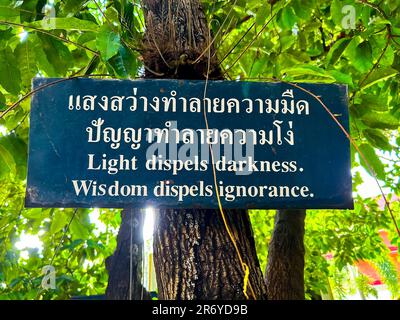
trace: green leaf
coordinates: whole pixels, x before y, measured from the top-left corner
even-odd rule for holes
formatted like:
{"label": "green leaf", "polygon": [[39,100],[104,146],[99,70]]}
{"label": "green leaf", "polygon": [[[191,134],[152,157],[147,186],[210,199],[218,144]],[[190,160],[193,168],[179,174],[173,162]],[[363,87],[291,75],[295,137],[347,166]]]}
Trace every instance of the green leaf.
{"label": "green leaf", "polygon": [[262,55],[258,60],[257,57],[249,75],[250,78],[259,76],[266,68],[268,61],[269,56],[267,55]]}
{"label": "green leaf", "polygon": [[21,80],[20,73],[19,69],[17,68],[18,62],[15,56],[10,48],[6,46],[6,48],[0,51],[0,83],[5,90],[12,94],[18,94],[20,90],[20,84]]}
{"label": "green leaf", "polygon": [[399,73],[398,71],[394,69],[389,67],[390,68],[377,69],[372,72],[368,78],[364,82],[360,88],[365,89],[383,80],[385,80],[394,76],[398,74]]}
{"label": "green leaf", "polygon": [[362,117],[362,121],[368,126],[371,128],[386,129],[397,129],[399,126],[399,120],[389,113],[368,112]]}
{"label": "green leaf", "polygon": [[64,2],[64,6],[62,10],[62,11],[65,15],[72,16],[82,8],[88,0],[67,0],[65,1]]}
{"label": "green leaf", "polygon": [[109,59],[108,63],[112,70],[114,74],[118,76],[123,78],[127,78],[128,76],[127,70],[126,69],[124,65],[124,62],[120,54],[119,53],[110,59]]}
{"label": "green leaf", "polygon": [[26,175],[27,155],[27,144],[20,138],[14,134],[10,134],[0,138],[0,144],[7,149],[12,156],[16,166],[17,174],[20,179],[25,179]]}
{"label": "green leaf", "polygon": [[106,9],[105,13],[105,17],[106,15],[110,24],[118,24],[120,22],[119,17],[119,13],[114,7],[110,6]]}
{"label": "green leaf", "polygon": [[0,18],[4,18],[7,20],[15,20],[12,18],[16,18],[19,17],[20,13],[20,11],[14,8],[10,2],[10,0],[0,0]]}
{"label": "green leaf", "polygon": [[60,41],[48,35],[38,34],[38,36],[42,43],[43,49],[46,55],[47,59],[58,74],[59,75],[64,75],[68,70],[70,65],[73,58],[67,46]]}
{"label": "green leaf", "polygon": [[18,44],[14,52],[17,59],[19,63],[21,73],[21,77],[22,83],[25,88],[30,87],[32,78],[36,75],[38,71],[36,63],[35,51],[31,41],[28,39],[23,42]]}
{"label": "green leaf", "polygon": [[126,27],[123,28],[123,31],[126,32],[127,36],[133,39],[137,38],[141,34],[140,29],[138,18],[138,14],[134,13],[135,9],[135,6],[133,2],[128,1],[128,2],[123,3],[123,7],[119,10],[119,13],[121,17],[125,23],[124,24]]}
{"label": "green leaf", "polygon": [[64,228],[64,227],[68,222],[68,218],[67,213],[61,210],[56,210],[52,218],[52,221],[50,227],[50,233],[52,234],[56,233]]}
{"label": "green leaf", "polygon": [[91,43],[92,41],[95,42],[96,37],[96,33],[94,32],[85,32],[78,38],[77,43],[82,44]]}
{"label": "green leaf", "polygon": [[309,19],[311,11],[313,10],[313,5],[312,1],[308,0],[292,0],[290,4],[293,8],[296,15],[298,17],[304,20],[305,20]]}
{"label": "green leaf", "polygon": [[387,137],[379,130],[375,129],[366,129],[362,131],[364,135],[371,144],[373,146],[380,149],[389,151],[393,149],[389,142]]}
{"label": "green leaf", "polygon": [[329,51],[326,58],[326,65],[332,65],[336,63],[339,59],[351,41],[351,39],[349,38],[345,38],[338,40],[332,47]]}
{"label": "green leaf", "polygon": [[15,163],[13,158],[11,154],[4,146],[0,144],[0,179],[13,172],[15,172]]}
{"label": "green leaf", "polygon": [[337,82],[347,84],[351,86],[353,86],[353,80],[351,75],[341,72],[337,70],[329,70],[329,74],[335,78]]}
{"label": "green leaf", "polygon": [[270,13],[270,6],[266,5],[260,6],[256,14],[256,24],[259,25],[263,25],[266,20],[268,17]]}
{"label": "green leaf", "polygon": [[343,1],[337,0],[333,0],[330,4],[330,15],[332,18],[335,24],[336,25],[341,27],[343,18],[344,18],[345,14],[343,12],[342,14],[342,9],[345,4]]}
{"label": "green leaf", "polygon": [[112,29],[107,25],[103,25],[100,29],[96,39],[96,46],[99,51],[100,51],[102,59],[106,61],[112,57],[117,54],[120,46],[120,38],[118,34],[114,33]]}
{"label": "green leaf", "polygon": [[288,29],[292,29],[297,20],[296,14],[291,6],[286,6],[278,12],[276,19],[278,24],[281,28],[285,30]]}
{"label": "green leaf", "polygon": [[[303,80],[309,80],[311,83],[311,80],[323,82],[334,82],[336,79],[331,75],[323,69],[316,66],[308,65],[302,65],[284,70],[287,75],[294,77],[296,81]],[[311,76],[314,78],[309,78],[306,76]]]}
{"label": "green leaf", "polygon": [[98,55],[94,55],[96,56],[93,56],[86,68],[85,71],[85,75],[89,75],[93,73],[93,72],[97,67],[99,65],[100,59]]}
{"label": "green leaf", "polygon": [[[368,144],[362,144],[359,148],[363,156],[360,154],[360,162],[362,166],[366,169],[368,173],[370,173],[370,169],[368,165],[369,164],[372,169],[375,173],[378,179],[383,180],[385,179],[385,175],[384,166],[377,155],[376,154],[374,148],[372,147]],[[364,156],[368,163],[368,164],[365,162],[363,157]]]}
{"label": "green leaf", "polygon": [[[379,62],[379,66],[383,67],[387,67],[391,66],[394,60],[394,56],[395,52],[390,44],[386,48],[387,42],[387,41],[386,37],[382,37],[381,35],[375,35],[377,36],[369,37],[369,40],[372,46],[374,60],[380,59]],[[383,55],[382,54],[384,49],[385,49],[385,51]]]}
{"label": "green leaf", "polygon": [[23,282],[24,278],[23,277],[20,277],[13,279],[10,283],[9,285],[11,289],[12,288],[16,287],[19,283]]}
{"label": "green leaf", "polygon": [[23,210],[22,213],[23,217],[27,218],[28,219],[38,219],[42,217],[42,208],[33,208],[35,209],[31,209]]}
{"label": "green leaf", "polygon": [[125,48],[126,47],[122,46],[119,49],[119,54],[122,58],[125,68],[128,74],[129,75],[133,77],[137,76],[140,64],[139,60],[138,55],[137,53]]}
{"label": "green leaf", "polygon": [[37,60],[38,68],[42,71],[47,75],[51,77],[57,77],[58,75],[57,71],[55,69],[49,61],[42,45],[42,43],[38,36],[36,34],[32,34],[28,37],[32,40],[33,47],[34,53],[35,51],[35,56]]}
{"label": "green leaf", "polygon": [[369,110],[384,111],[388,110],[387,100],[385,96],[379,95],[366,94],[361,96],[362,101],[361,104],[369,109]]}
{"label": "green leaf", "polygon": [[36,21],[28,25],[30,26],[44,30],[54,30],[58,29],[67,30],[92,31],[96,31],[100,28],[98,25],[92,22],[87,20],[83,20],[73,17],[67,18],[49,18],[45,20]]}
{"label": "green leaf", "polygon": [[68,244],[66,244],[62,247],[63,251],[65,249],[73,250],[74,249],[84,242],[82,239],[78,239],[76,240],[75,240]]}
{"label": "green leaf", "polygon": [[355,48],[354,57],[355,58],[351,61],[352,63],[358,71],[362,72],[366,72],[371,69],[373,65],[372,60],[372,48],[369,42],[370,41],[363,41]]}
{"label": "green leaf", "polygon": [[6,105],[6,99],[4,95],[0,92],[0,111],[1,111],[5,110],[7,106]]}
{"label": "green leaf", "polygon": [[72,235],[73,240],[78,239],[87,239],[89,235],[90,231],[89,232],[90,222],[86,211],[81,210],[79,211],[78,211],[71,223],[70,228]]}
{"label": "green leaf", "polygon": [[34,19],[36,15],[36,6],[38,1],[36,0],[26,0],[28,1],[23,1],[22,5],[20,7],[21,11],[20,12],[20,20],[21,22],[32,21],[32,19]]}

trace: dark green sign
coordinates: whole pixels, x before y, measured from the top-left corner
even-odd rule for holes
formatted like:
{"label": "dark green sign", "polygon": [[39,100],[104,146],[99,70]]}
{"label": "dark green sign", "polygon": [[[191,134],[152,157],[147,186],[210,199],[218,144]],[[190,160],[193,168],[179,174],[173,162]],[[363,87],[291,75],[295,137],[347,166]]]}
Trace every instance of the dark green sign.
{"label": "dark green sign", "polygon": [[[216,182],[223,206],[227,208],[353,208],[349,141],[321,104],[309,94],[289,84],[251,82],[210,81],[204,98],[204,81],[152,80],[122,81],[110,80],[74,79],[59,82],[35,93],[31,104],[29,158],[26,203],[27,207],[102,207],[153,206],[217,208],[212,159],[214,164]],[[328,84],[302,84],[303,87],[321,97],[342,125],[348,130],[347,87],[339,85]],[[35,90],[58,79],[38,78],[32,83]],[[208,120],[208,130],[206,126],[205,114]]]}

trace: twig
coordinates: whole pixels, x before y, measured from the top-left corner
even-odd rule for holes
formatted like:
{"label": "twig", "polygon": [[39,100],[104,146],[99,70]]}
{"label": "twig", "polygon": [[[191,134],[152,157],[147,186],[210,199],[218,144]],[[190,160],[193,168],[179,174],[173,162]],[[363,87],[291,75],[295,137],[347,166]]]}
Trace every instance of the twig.
{"label": "twig", "polygon": [[[29,111],[27,111],[24,115],[23,117],[15,127],[11,130],[9,131],[12,132],[13,132],[21,126],[21,125],[26,119],[29,113]],[[72,74],[71,77],[73,77],[80,73],[82,71],[86,69],[88,67],[86,66],[83,67],[77,71]],[[3,116],[3,114],[2,114],[0,118],[4,117]],[[96,57],[98,56],[93,56]]]}
{"label": "twig", "polygon": [[246,47],[239,55],[236,59],[226,70],[227,73],[240,59],[243,55],[258,38],[259,36],[265,29],[268,25],[273,19],[276,15],[278,13],[274,13],[270,18],[263,26],[261,29],[251,41]]}
{"label": "twig", "polygon": [[36,31],[53,37],[56,38],[61,41],[68,43],[86,50],[96,55],[100,54],[99,53],[85,46],[75,42],[68,39],[51,33],[45,30],[27,25],[22,24],[20,23],[10,22],[2,20],[0,20],[0,24],[5,25],[16,26],[24,28],[29,28]]}
{"label": "twig", "polygon": [[348,139],[360,155],[366,164],[369,172],[373,177],[380,190],[382,196],[390,214],[392,220],[396,229],[398,235],[400,236],[400,230],[398,225],[385,194],[377,178],[376,174],[371,165],[366,158],[364,154],[359,148],[352,137],[351,137],[349,133],[338,120],[335,116],[330,110],[323,102],[320,97],[308,90],[295,83],[285,82],[290,85],[295,87],[307,93],[316,99],[324,108]]}
{"label": "twig", "polygon": [[371,69],[359,83],[359,87],[361,87],[365,82],[371,74],[378,66],[386,51],[390,43],[390,40],[389,37],[384,48],[381,53],[376,62]]}
{"label": "twig", "polygon": [[225,55],[221,60],[219,63],[220,66],[222,63],[233,51],[240,43],[250,31],[255,25],[257,23],[253,22],[251,25],[242,36],[229,51]]}
{"label": "twig", "polygon": [[229,11],[220,27],[215,35],[211,41],[210,40],[208,45],[198,57],[191,63],[194,64],[200,61],[201,57],[209,50],[217,37],[219,33],[222,29],[232,11],[234,6],[236,5],[237,0],[235,0],[232,6]]}
{"label": "twig", "polygon": [[48,87],[59,83],[62,82],[78,78],[93,77],[112,77],[112,75],[106,74],[94,74],[90,75],[86,75],[82,76],[82,75],[73,76],[66,78],[58,79],[54,81],[41,86],[33,90],[32,90],[26,94],[16,102],[14,103],[3,112],[0,115],[0,119],[4,118],[5,116],[6,115],[14,109],[22,102],[29,97],[35,93]]}
{"label": "twig", "polygon": [[[353,91],[349,101],[353,101],[355,96],[360,89],[360,88],[365,82],[376,68],[377,68],[387,49],[389,45],[391,40],[393,41],[391,25],[386,23],[385,27],[387,30],[387,38],[388,38],[384,48],[381,53],[377,60],[371,69],[362,80],[361,79],[358,85],[358,90]],[[379,13],[384,19],[388,20],[388,16],[386,14],[379,6],[369,2],[365,0],[357,0],[358,2],[366,5],[370,7],[379,12]]]}
{"label": "twig", "polygon": [[[96,0],[92,0],[104,18],[113,31],[114,33],[118,34],[118,30],[116,30],[114,25],[113,24],[109,19],[101,8],[99,4],[98,4]],[[122,42],[127,48],[132,50],[136,50],[137,49],[133,47],[128,43],[127,43],[121,36],[120,39]]]}
{"label": "twig", "polygon": [[237,23],[237,19],[234,19],[236,18],[232,16],[232,17],[226,28],[226,29],[221,35],[221,39],[216,46],[214,52],[211,57],[212,59],[217,54],[218,50],[224,43],[229,36],[229,31],[231,27],[233,21],[235,20],[235,23]]}
{"label": "twig", "polygon": [[151,20],[147,22],[151,25],[151,28],[148,29],[148,31],[150,34],[154,44],[161,58],[165,64],[169,69],[173,69],[172,68],[168,63],[164,57],[161,51],[158,46],[158,45],[154,37],[154,28],[152,26],[153,21]]}
{"label": "twig", "polygon": [[290,82],[272,78],[258,78],[258,80],[262,79],[277,82],[283,82],[288,84],[310,95],[318,101],[345,135],[346,137],[354,147],[361,157],[366,164],[369,172],[372,176],[377,184],[381,194],[386,206],[387,207],[396,230],[397,233],[400,237],[400,229],[395,218],[392,210],[385,194],[377,178],[376,174],[371,165],[364,154],[359,148],[355,141],[350,134],[343,126],[328,107],[325,104],[322,100],[320,96],[319,96],[299,85],[295,83]]}
{"label": "twig", "polygon": [[72,216],[66,228],[65,229],[62,237],[56,248],[50,263],[50,265],[52,265],[57,254],[60,248],[63,243],[70,226],[75,217],[78,210],[77,207],[74,211]]}

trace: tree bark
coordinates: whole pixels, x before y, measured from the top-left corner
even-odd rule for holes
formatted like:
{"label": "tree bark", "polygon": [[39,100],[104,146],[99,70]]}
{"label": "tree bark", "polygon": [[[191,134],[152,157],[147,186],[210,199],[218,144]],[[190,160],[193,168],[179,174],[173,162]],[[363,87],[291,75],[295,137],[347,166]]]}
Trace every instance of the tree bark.
{"label": "tree bark", "polygon": [[[222,75],[215,52],[214,46],[208,44],[212,43],[212,36],[209,30],[204,13],[199,0],[142,0],[143,6],[146,28],[143,44],[142,55],[145,67],[145,78],[205,79],[208,75],[208,79],[223,79]],[[208,60],[209,56],[211,57],[210,64]]]}
{"label": "tree bark", "polygon": [[269,300],[304,300],[305,296],[304,289],[304,225],[306,210],[278,210],[275,219],[275,228],[269,246],[268,261],[266,271],[265,281],[267,286],[267,295]]}
{"label": "tree bark", "polygon": [[141,282],[142,278],[142,265],[143,243],[142,233],[144,217],[140,209],[124,209],[121,214],[122,220],[117,239],[117,247],[113,255],[106,259],[106,268],[109,274],[108,286],[106,290],[106,299],[113,300],[138,300],[149,299],[149,295],[143,287]]}
{"label": "tree bark", "polygon": [[[154,247],[154,258],[158,289],[160,299],[245,299],[243,288],[244,273],[233,245],[224,226],[219,210],[192,210],[161,210],[156,223]],[[211,35],[199,0],[143,0],[146,29],[142,52],[147,78],[206,79],[208,74],[208,79],[222,79],[222,73],[218,65],[214,47],[211,43]],[[250,285],[254,292],[253,298],[249,287],[247,293],[251,298],[261,299],[265,298],[266,291],[255,249],[254,241],[247,211],[243,210],[228,211],[229,225],[236,238],[243,258],[250,270]]]}
{"label": "tree bark", "polygon": [[[246,299],[243,290],[243,271],[232,243],[226,231],[218,211],[212,210],[164,210],[159,213],[154,241],[154,259],[157,278],[159,299]],[[231,230],[235,238],[244,261],[248,264],[250,272],[249,282],[252,286],[247,288],[247,293],[251,298],[262,299],[266,298],[266,289],[262,278],[262,274],[256,254],[253,236],[248,215],[245,211],[237,210],[230,210],[226,213]],[[252,290],[256,297],[252,297]]]}

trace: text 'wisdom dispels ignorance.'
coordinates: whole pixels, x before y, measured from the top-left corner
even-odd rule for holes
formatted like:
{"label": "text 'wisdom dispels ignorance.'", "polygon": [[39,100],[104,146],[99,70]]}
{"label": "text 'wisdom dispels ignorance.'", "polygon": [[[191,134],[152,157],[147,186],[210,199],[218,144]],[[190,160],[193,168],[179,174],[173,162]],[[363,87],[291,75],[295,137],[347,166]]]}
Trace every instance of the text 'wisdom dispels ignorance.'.
{"label": "text 'wisdom dispels ignorance.'", "polygon": [[[217,179],[220,172],[240,176],[250,176],[255,173],[292,174],[305,171],[296,160],[255,160],[255,146],[274,148],[274,146],[294,146],[296,142],[294,120],[279,120],[277,116],[265,129],[195,129],[186,127],[180,128],[177,121],[169,120],[164,122],[162,127],[117,127],[109,125],[105,117],[98,117],[89,121],[84,129],[87,139],[88,149],[92,145],[103,145],[102,150],[111,150],[100,154],[87,152],[86,166],[87,172],[97,172],[116,178],[106,183],[98,179],[72,179],[71,183],[76,196],[107,197],[171,197],[182,203],[186,197],[214,197],[217,190],[220,197],[229,202],[242,198],[311,198],[315,196],[307,185],[276,185],[272,183],[260,185],[247,185],[225,184],[223,180]],[[282,95],[282,100],[265,99],[262,103],[245,99],[241,101],[237,99],[208,99],[195,105],[192,100],[181,105],[181,113],[200,113],[202,103],[210,114],[223,112],[234,113],[286,114],[309,115],[308,102],[303,100],[294,102],[293,90],[286,90]],[[177,92],[173,90],[169,96],[153,98],[153,103],[148,102],[146,97],[103,97],[97,105],[94,96],[69,96],[68,107],[71,112],[82,112],[89,113],[99,108],[107,112],[118,112],[126,108],[135,113],[140,108],[142,112],[177,112]],[[122,183],[117,176],[122,172],[157,174],[160,178],[155,185]],[[179,184],[179,176],[191,173],[205,173],[212,169],[214,173],[215,182],[199,179],[190,184]],[[146,153],[146,160],[140,162],[136,153]],[[129,157],[126,152],[117,154],[124,146],[128,146],[130,151]],[[175,179],[161,179],[167,173]],[[137,87],[132,92],[137,93]]]}

